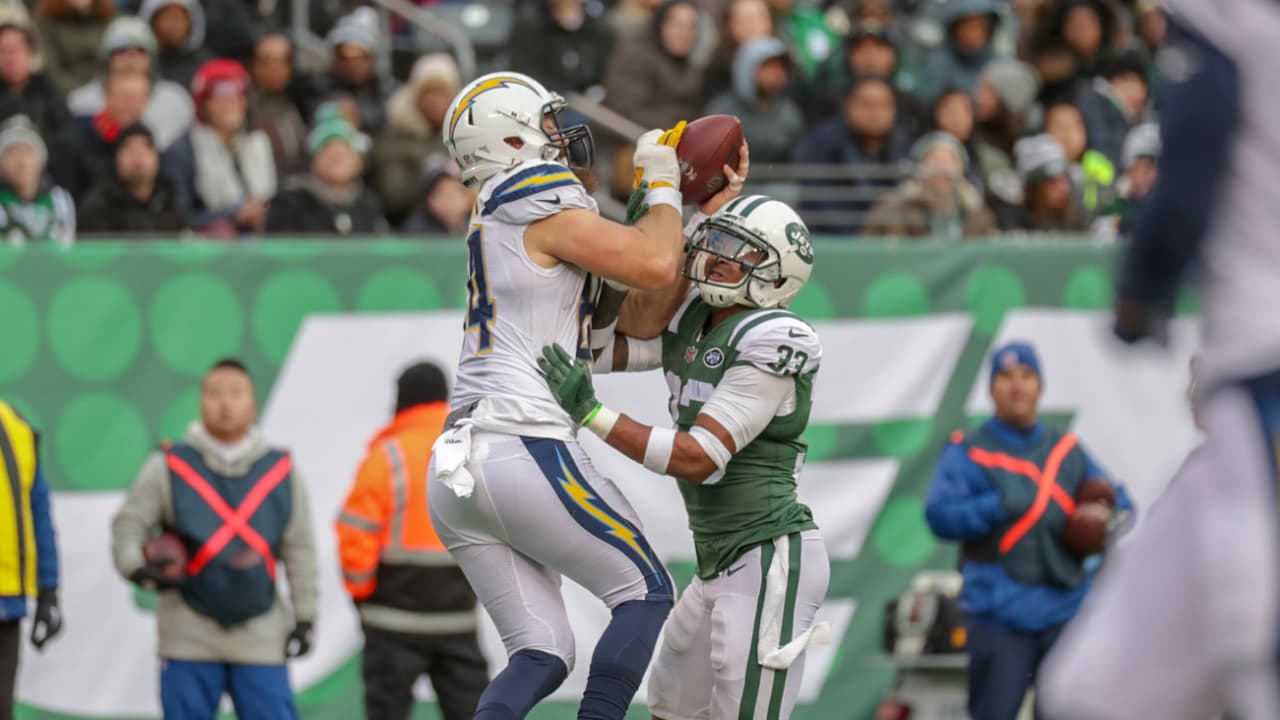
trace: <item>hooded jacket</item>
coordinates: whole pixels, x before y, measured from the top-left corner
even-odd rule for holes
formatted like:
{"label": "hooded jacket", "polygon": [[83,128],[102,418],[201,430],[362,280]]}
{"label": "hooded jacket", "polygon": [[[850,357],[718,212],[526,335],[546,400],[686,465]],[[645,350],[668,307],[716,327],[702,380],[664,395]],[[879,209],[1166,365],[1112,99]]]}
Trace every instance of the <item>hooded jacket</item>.
{"label": "hooded jacket", "polygon": [[769,37],[751,41],[743,45],[735,55],[732,76],[732,90],[713,98],[707,106],[707,114],[725,114],[737,116],[742,122],[745,137],[751,148],[752,158],[764,162],[786,162],[791,156],[794,146],[804,132],[804,119],[800,107],[783,92],[772,98],[760,99],[756,78],[761,65],[773,58],[787,59],[787,49],[780,39]]}
{"label": "hooded jacket", "polygon": [[144,0],[139,12],[139,17],[150,26],[153,16],[164,8],[175,5],[185,8],[191,19],[189,35],[181,47],[175,50],[160,48],[157,58],[160,76],[187,88],[199,67],[214,57],[205,46],[206,21],[204,11],[200,3],[195,0]]}
{"label": "hooded jacket", "polygon": [[423,169],[433,155],[449,160],[443,140],[442,129],[432,126],[419,110],[418,99],[423,89],[433,84],[451,87],[455,93],[461,86],[460,72],[452,56],[442,53],[425,55],[416,62],[408,82],[393,93],[386,105],[388,127],[377,140],[374,150],[374,164],[376,187],[384,209],[395,225],[405,216],[420,197],[420,180]]}
{"label": "hooded jacket", "polygon": [[[306,487],[295,469],[290,480],[292,507],[278,557],[286,569],[292,614],[278,593],[270,611],[228,629],[190,607],[178,592],[160,592],[156,610],[159,656],[164,659],[270,665],[284,663],[286,641],[294,620],[315,621],[318,596],[317,557]],[[112,552],[117,570],[126,578],[144,565],[142,546],[156,525],[174,526],[175,516],[169,475],[164,453],[155,452],[146,459],[123,504],[112,521]],[[198,420],[190,425],[183,441],[194,447],[213,471],[232,477],[241,476],[269,450],[258,428],[253,428],[244,442],[230,447],[212,438]]]}
{"label": "hooded jacket", "polygon": [[679,58],[669,55],[661,45],[659,28],[671,5],[689,0],[674,0],[663,5],[655,12],[650,28],[625,41],[609,59],[604,81],[606,92],[605,105],[646,128],[669,128],[679,121],[692,119],[705,101],[702,93],[703,75],[700,68],[694,66],[689,57]]}
{"label": "hooded jacket", "polygon": [[930,56],[925,66],[921,96],[927,102],[932,102],[945,88],[956,88],[972,94],[976,88],[979,76],[985,65],[995,57],[990,39],[985,47],[978,51],[965,50],[957,47],[952,36],[953,27],[963,18],[975,15],[985,15],[990,18],[990,25],[993,35],[1000,18],[994,0],[951,0],[944,8],[941,20],[946,30],[946,44]]}

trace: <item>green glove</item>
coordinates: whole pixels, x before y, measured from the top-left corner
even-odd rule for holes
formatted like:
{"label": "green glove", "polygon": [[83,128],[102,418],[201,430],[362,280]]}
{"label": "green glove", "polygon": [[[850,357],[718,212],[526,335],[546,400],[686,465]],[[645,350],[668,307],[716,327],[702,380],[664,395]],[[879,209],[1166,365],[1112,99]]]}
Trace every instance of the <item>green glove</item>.
{"label": "green glove", "polygon": [[557,402],[571,417],[575,423],[581,425],[599,404],[594,394],[590,369],[587,365],[577,362],[568,352],[558,345],[548,345],[543,348],[543,357],[536,360]]}
{"label": "green glove", "polygon": [[641,181],[629,198],[627,204],[626,216],[624,224],[628,226],[633,226],[647,213],[650,208],[648,204],[644,203],[645,196],[649,186],[648,181]]}

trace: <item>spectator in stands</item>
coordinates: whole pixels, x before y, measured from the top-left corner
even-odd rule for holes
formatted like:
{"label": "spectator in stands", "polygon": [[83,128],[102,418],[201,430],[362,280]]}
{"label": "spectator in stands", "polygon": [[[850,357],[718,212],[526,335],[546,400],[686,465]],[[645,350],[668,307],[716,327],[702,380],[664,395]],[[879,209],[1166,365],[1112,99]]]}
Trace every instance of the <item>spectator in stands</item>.
{"label": "spectator in stands", "polygon": [[448,235],[456,238],[462,236],[467,230],[472,206],[475,201],[475,193],[462,184],[453,164],[437,163],[424,172],[421,184],[420,200],[416,208],[401,229],[402,233],[417,235]]}
{"label": "spectator in stands", "polygon": [[265,224],[268,206],[277,189],[277,178],[270,138],[261,130],[246,130],[248,74],[235,60],[218,59],[209,61],[198,70],[192,81],[192,95],[197,107],[198,119],[187,135],[165,152],[162,163],[164,173],[174,185],[180,200],[189,211],[192,229],[207,236],[228,239],[261,231]]}
{"label": "spectator in stands", "polygon": [[829,60],[839,47],[839,36],[829,25],[819,3],[799,2],[792,0],[767,0],[771,10],[775,34],[791,49],[797,75],[806,83],[813,81],[820,67]]}
{"label": "spectator in stands", "polygon": [[198,0],[144,0],[139,12],[140,19],[147,23],[154,34],[158,47],[157,63],[160,77],[178,84],[183,87],[189,87],[194,74],[204,63],[213,58],[212,54],[205,46],[206,25],[203,8]]}
{"label": "spectator in stands", "polygon": [[608,59],[613,49],[613,33],[602,15],[600,3],[588,3],[583,0],[525,0],[518,5],[512,36],[515,40],[511,45],[511,66],[533,77],[549,89],[562,94],[574,92],[583,93],[601,85]]}
{"label": "spectator in stands", "polygon": [[1131,128],[1143,121],[1149,98],[1147,63],[1145,57],[1136,49],[1118,54],[1106,67],[1101,77],[1094,78],[1079,105],[1091,146],[1103,154],[1114,164],[1121,163],[1123,143]]}
{"label": "spectator in stands", "polygon": [[1134,510],[1123,487],[1113,481],[1070,433],[1042,422],[1039,413],[1044,374],[1034,347],[1016,340],[997,349],[991,358],[988,387],[995,414],[974,430],[955,432],[939,461],[926,499],[925,518],[932,532],[942,539],[961,543],[960,566],[963,581],[959,604],[966,617],[968,668],[968,716],[978,720],[1015,720],[1042,662],[1066,623],[1075,615],[1089,590],[1093,574],[1086,560],[1067,548],[1063,533],[1077,492],[1086,481],[1097,480],[1112,484],[1117,518]]}
{"label": "spectator in stands", "polygon": [[956,88],[972,94],[984,67],[995,57],[992,47],[992,36],[999,19],[994,0],[950,0],[942,9],[941,20],[946,30],[946,43],[929,57],[924,70],[922,96],[930,103],[946,88]]}
{"label": "spectator in stands", "polygon": [[740,47],[735,61],[733,89],[711,100],[706,109],[707,114],[719,113],[737,116],[742,122],[745,138],[750,147],[753,160],[766,163],[787,162],[805,129],[803,115],[797,104],[785,94],[790,79],[791,65],[786,46],[778,38],[768,37],[749,41]]}
{"label": "spectator in stands", "polygon": [[194,107],[185,85],[180,85],[168,80],[158,79],[155,57],[157,51],[155,38],[147,24],[135,17],[121,16],[112,21],[104,33],[99,53],[101,73],[98,77],[68,94],[67,103],[73,116],[80,118],[92,118],[101,112],[105,103],[104,78],[111,74],[123,72],[137,72],[146,74],[152,79],[152,87],[142,120],[154,131],[157,145],[163,151],[186,132],[194,118]]}
{"label": "spectator in stands", "polygon": [[639,33],[645,32],[651,26],[653,13],[665,0],[618,0],[611,8],[607,21],[618,39],[627,39]]}
{"label": "spectator in stands", "polygon": [[112,162],[112,144],[122,129],[142,119],[151,88],[151,77],[138,71],[120,71],[107,76],[105,83],[105,104],[103,110],[91,118],[78,119],[66,126],[60,135],[51,156],[50,170],[56,182],[75,197],[80,197],[99,181],[109,175]]}
{"label": "spectator in stands", "polygon": [[968,161],[976,154],[977,146],[975,132],[975,112],[973,100],[968,93],[955,89],[945,89],[935,102],[932,109],[932,129],[946,133],[962,145],[968,154],[965,164],[965,177],[981,195],[984,187],[981,172]]}
{"label": "spectator in stands", "polygon": [[388,127],[377,140],[374,151],[374,167],[378,196],[390,222],[398,226],[407,216],[420,196],[419,180],[426,165],[434,159],[449,160],[443,141],[443,128],[446,112],[453,98],[461,88],[461,77],[457,64],[450,54],[436,53],[423,56],[415,63],[408,82],[393,93],[387,104]]}
{"label": "spectator in stands", "polygon": [[305,147],[307,128],[295,96],[293,46],[287,35],[278,31],[261,36],[254,45],[252,62],[250,69],[251,83],[249,93],[249,127],[265,132],[271,140],[278,177],[285,177],[305,169],[307,161]]}
{"label": "spectator in stands", "polygon": [[1095,227],[1095,231],[1106,237],[1128,237],[1155,184],[1158,174],[1157,170],[1161,147],[1159,127],[1153,123],[1145,123],[1137,126],[1130,131],[1124,145],[1123,158],[1124,175],[1118,184],[1117,197],[1108,210],[1101,227]]}
{"label": "spectator in stands", "polygon": [[1041,6],[1043,16],[1035,31],[1026,38],[1024,54],[1040,73],[1047,93],[1067,92],[1074,93],[1078,82],[1096,76],[1108,62],[1117,32],[1117,19],[1104,0],[1062,0]]}
{"label": "spectator in stands", "polygon": [[0,399],[0,447],[5,450],[0,467],[0,480],[6,496],[0,507],[0,609],[0,717],[12,720],[15,713],[15,682],[19,663],[23,619],[28,616],[30,600],[35,599],[35,611],[31,618],[30,640],[38,652],[62,630],[63,622],[58,600],[59,564],[55,527],[52,519],[50,486],[46,474],[48,457],[42,450],[38,433],[10,404]]}
{"label": "spectator in stands", "polygon": [[1088,228],[1089,218],[1073,190],[1069,174],[1070,167],[1065,153],[1057,141],[1049,135],[1043,134],[1019,140],[1015,147],[1016,166],[1023,183],[1023,197],[1020,205],[1004,204],[997,208],[997,217],[1002,230],[1077,232]]}
{"label": "spectator in stands", "polygon": [[804,109],[810,121],[828,116],[842,105],[850,83],[855,78],[873,77],[888,81],[897,91],[897,121],[907,134],[913,137],[928,124],[926,107],[912,91],[900,79],[899,64],[900,54],[888,27],[877,21],[863,21],[853,27],[844,42],[842,49],[823,65],[813,83],[807,85],[803,98]]}
{"label": "spectator in stands", "polygon": [[[253,383],[242,362],[225,358],[207,372],[200,388],[200,419],[190,424],[182,441],[167,443],[147,457],[111,525],[112,556],[118,573],[143,589],[160,590],[155,613],[160,661],[160,705],[166,718],[214,718],[224,693],[230,694],[238,717],[289,720],[297,717],[285,660],[309,653],[317,610],[318,568],[307,490],[287,451],[270,447],[254,423],[257,413]],[[164,570],[174,559],[147,559],[142,548],[159,526],[175,534],[190,551],[189,563],[178,580]],[[287,605],[277,587],[278,562],[283,564],[289,589]]]}
{"label": "spectator in stands", "polygon": [[1105,155],[1092,148],[1082,114],[1075,104],[1064,98],[1049,102],[1044,112],[1044,132],[1054,138],[1063,149],[1069,164],[1069,172],[1074,195],[1078,196],[1083,207],[1090,214],[1099,212],[1112,201],[1115,178],[1115,167]]}
{"label": "spectator in stands", "polygon": [[0,121],[18,115],[24,115],[46,135],[55,136],[69,123],[70,117],[63,97],[46,74],[35,71],[35,32],[25,11],[19,7],[12,10],[7,18],[0,20]]}
{"label": "spectator in stands", "polygon": [[[847,94],[842,112],[814,129],[801,142],[794,156],[796,163],[844,166],[852,173],[850,179],[824,182],[812,181],[800,204],[810,230],[817,233],[848,234],[856,232],[861,222],[860,215],[870,208],[879,193],[897,186],[899,177],[892,166],[907,158],[910,140],[896,124],[896,103],[894,90],[884,79],[863,77],[853,84]],[[830,199],[836,195],[845,196],[838,199]]]}
{"label": "spectator in stands", "polygon": [[488,683],[487,663],[477,640],[477,598],[467,579],[445,547],[432,524],[427,499],[428,463],[449,411],[445,373],[433,363],[422,362],[406,368],[398,378],[393,419],[373,436],[335,523],[345,588],[357,605],[364,638],[362,665],[367,720],[408,720],[414,706],[413,688],[420,676],[429,675],[445,720],[467,720],[475,716],[479,700]]}
{"label": "spectator in stands", "polygon": [[206,25],[205,42],[212,56],[232,59],[247,65],[252,59],[258,28],[275,28],[280,26],[256,18],[259,2],[255,0],[200,0],[204,12]]}
{"label": "spectator in stands", "polygon": [[320,104],[339,93],[351,96],[357,104],[360,122],[354,125],[362,131],[375,136],[383,130],[386,121],[384,105],[392,89],[376,72],[376,53],[382,41],[378,28],[378,20],[375,10],[364,7],[341,19],[326,38],[332,59],[331,69],[310,78],[304,109],[314,115]]}
{"label": "spectator in stands", "polygon": [[719,41],[705,72],[704,91],[707,96],[714,97],[733,89],[733,73],[734,59],[740,47],[749,41],[773,36],[772,19],[768,4],[763,0],[729,0],[724,4],[721,21],[718,27]]}
{"label": "spectator in stands", "polygon": [[271,205],[266,228],[267,233],[301,235],[370,236],[389,232],[389,228],[375,197],[362,183],[363,155],[368,149],[369,139],[357,132],[346,119],[332,112],[327,112],[317,119],[317,124],[308,137],[308,149],[312,159],[309,174],[292,179]]}
{"label": "spectator in stands", "polygon": [[67,247],[74,242],[76,213],[74,200],[65,190],[50,183],[44,172],[48,156],[46,146],[37,131],[24,116],[14,116],[0,130],[0,237],[12,243],[52,243]]}
{"label": "spectator in stands", "polygon": [[36,0],[33,18],[41,40],[45,71],[60,93],[66,94],[92,80],[99,64],[99,50],[105,30],[115,14],[116,6],[112,0]]}
{"label": "spectator in stands", "polygon": [[97,183],[79,205],[78,222],[79,239],[84,241],[86,234],[106,234],[131,238],[148,235],[162,235],[174,237],[186,232],[189,226],[185,208],[181,205],[171,183],[160,172],[160,155],[150,130],[142,123],[134,123],[120,131],[113,145],[112,172]]}
{"label": "spectator in stands", "polygon": [[692,120],[705,102],[702,92],[703,75],[689,61],[699,33],[699,12],[697,4],[691,0],[667,0],[654,13],[651,31],[639,34],[624,42],[610,58],[605,77],[606,105],[645,128],[669,128],[681,120]]}
{"label": "spectator in stands", "polygon": [[902,183],[897,190],[881,199],[870,213],[862,231],[865,235],[901,237],[927,237],[933,239],[957,240],[991,235],[996,229],[994,218],[983,203],[982,197],[965,178],[968,162],[968,152],[951,134],[935,131],[924,136],[913,145],[912,158],[916,164],[913,176]]}
{"label": "spectator in stands", "polygon": [[1014,166],[1013,149],[1016,142],[1024,136],[1027,124],[1026,115],[1033,105],[1040,89],[1039,77],[1034,68],[1017,60],[999,58],[990,63],[980,76],[974,100],[977,124],[973,158],[978,173],[982,178],[988,205],[996,206],[1001,203],[1015,205],[1021,202],[1022,184]]}

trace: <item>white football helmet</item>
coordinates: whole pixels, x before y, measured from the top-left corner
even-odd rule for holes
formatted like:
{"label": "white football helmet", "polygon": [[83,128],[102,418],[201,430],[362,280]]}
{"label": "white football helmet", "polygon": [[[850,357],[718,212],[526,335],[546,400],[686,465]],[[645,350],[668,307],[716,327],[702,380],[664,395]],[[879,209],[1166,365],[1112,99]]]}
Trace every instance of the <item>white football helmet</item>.
{"label": "white football helmet", "polygon": [[[761,195],[736,198],[702,223],[689,240],[683,275],[695,283],[703,300],[713,307],[727,307],[739,304],[758,308],[787,307],[810,277],[813,264],[813,249],[806,225],[796,212],[783,202]],[[742,274],[740,279],[725,277],[726,267],[719,267],[722,261],[733,263]]]}
{"label": "white football helmet", "polygon": [[[560,129],[555,116],[566,107],[564,99],[546,88],[529,76],[512,72],[486,74],[466,85],[454,99],[446,113],[443,137],[446,147],[461,169],[464,184],[472,186],[528,160],[557,161],[575,168],[590,167],[593,151],[590,131],[584,124]],[[556,129],[549,132],[544,129],[544,118],[549,118]],[[516,147],[508,139],[517,140]]]}

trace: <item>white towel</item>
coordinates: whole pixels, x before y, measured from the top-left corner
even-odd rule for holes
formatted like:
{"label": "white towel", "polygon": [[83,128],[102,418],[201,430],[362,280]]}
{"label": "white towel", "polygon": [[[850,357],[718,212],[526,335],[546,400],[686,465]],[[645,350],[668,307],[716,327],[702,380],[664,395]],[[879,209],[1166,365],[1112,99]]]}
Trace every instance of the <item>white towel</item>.
{"label": "white towel", "polygon": [[832,642],[829,624],[825,622],[816,623],[799,634],[784,645],[780,645],[789,567],[789,536],[784,535],[773,539],[775,552],[766,577],[765,592],[757,650],[759,663],[764,667],[776,670],[786,670],[805,649],[812,645],[826,645]]}
{"label": "white towel", "polygon": [[435,479],[454,491],[457,496],[463,498],[469,497],[474,490],[475,480],[466,466],[471,454],[471,422],[463,420],[446,432],[441,434],[434,444],[432,449],[436,470]]}

